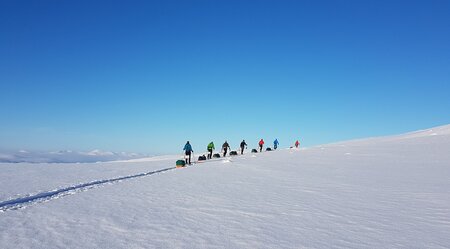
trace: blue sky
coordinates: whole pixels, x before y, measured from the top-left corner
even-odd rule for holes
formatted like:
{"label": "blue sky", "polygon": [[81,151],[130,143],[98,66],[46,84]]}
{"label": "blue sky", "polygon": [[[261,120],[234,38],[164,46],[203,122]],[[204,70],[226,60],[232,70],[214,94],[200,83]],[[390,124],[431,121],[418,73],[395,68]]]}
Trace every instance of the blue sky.
{"label": "blue sky", "polygon": [[277,137],[281,147],[288,147],[298,138],[306,146],[356,138],[401,133],[450,123],[450,2],[445,0],[417,1],[131,1],[0,1],[0,149],[57,150],[63,149],[82,150],[96,149],[160,154],[180,152],[186,140],[191,140],[195,151],[205,150],[208,142],[214,140],[217,146],[227,139],[234,148],[244,138],[253,148],[261,137],[270,143]]}

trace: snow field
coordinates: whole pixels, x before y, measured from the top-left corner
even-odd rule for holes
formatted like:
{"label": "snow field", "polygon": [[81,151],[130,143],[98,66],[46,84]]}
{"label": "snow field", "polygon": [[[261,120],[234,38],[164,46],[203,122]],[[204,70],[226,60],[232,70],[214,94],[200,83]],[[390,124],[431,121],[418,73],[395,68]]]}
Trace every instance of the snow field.
{"label": "snow field", "polygon": [[[338,143],[300,150],[288,149],[228,158],[164,172],[110,183],[15,210],[8,210],[0,214],[0,243],[3,248],[450,248],[450,131],[450,125],[411,134]],[[75,165],[69,165],[69,170],[56,170],[48,165],[39,165],[49,174],[53,174],[55,181],[44,177],[40,170],[34,171],[25,165],[12,169],[10,164],[0,166],[9,170],[8,176],[1,175],[2,197],[37,192],[37,188],[47,190],[76,183],[142,173],[173,166],[175,159],[168,158],[159,161],[86,164],[79,168]],[[13,186],[11,177],[21,177],[25,184],[18,190]]]}

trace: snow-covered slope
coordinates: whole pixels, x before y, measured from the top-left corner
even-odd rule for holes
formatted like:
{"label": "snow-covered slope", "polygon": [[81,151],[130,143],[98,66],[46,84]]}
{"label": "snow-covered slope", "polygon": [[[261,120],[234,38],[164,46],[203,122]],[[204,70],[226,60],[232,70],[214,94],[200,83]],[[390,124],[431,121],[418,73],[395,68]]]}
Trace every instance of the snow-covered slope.
{"label": "snow-covered slope", "polygon": [[0,164],[0,244],[2,248],[450,248],[450,125],[427,130],[396,136],[339,143],[298,150],[290,149],[240,156],[202,163],[183,169],[173,169],[176,156],[131,162],[84,164]]}

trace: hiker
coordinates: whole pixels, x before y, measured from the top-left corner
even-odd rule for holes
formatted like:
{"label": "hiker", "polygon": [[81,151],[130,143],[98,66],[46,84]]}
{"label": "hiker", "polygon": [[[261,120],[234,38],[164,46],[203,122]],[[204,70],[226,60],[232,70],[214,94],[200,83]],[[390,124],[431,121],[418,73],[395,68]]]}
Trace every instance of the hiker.
{"label": "hiker", "polygon": [[209,159],[213,158],[212,157],[213,150],[215,149],[214,143],[212,142],[210,142],[207,147],[208,153],[209,151],[208,158]]}
{"label": "hiker", "polygon": [[295,142],[295,147],[298,148],[300,144],[298,140]]}
{"label": "hiker", "polygon": [[262,152],[262,149],[264,144],[264,140],[262,138],[259,142],[260,152]]}
{"label": "hiker", "polygon": [[241,152],[241,156],[243,154],[244,148],[245,146],[245,149],[247,145],[244,139],[240,144]]}
{"label": "hiker", "polygon": [[189,142],[188,140],[187,143],[185,145],[183,150],[185,151],[185,155],[189,157],[187,159],[185,156],[186,164],[191,164],[191,157],[192,151],[193,153],[192,147]]}
{"label": "hiker", "polygon": [[274,145],[274,150],[276,150],[278,145],[279,145],[279,143],[277,139],[275,139],[273,143]]}
{"label": "hiker", "polygon": [[229,148],[231,147],[229,145],[226,140],[225,142],[222,146],[222,149],[224,153],[223,152],[223,157],[225,157]]}

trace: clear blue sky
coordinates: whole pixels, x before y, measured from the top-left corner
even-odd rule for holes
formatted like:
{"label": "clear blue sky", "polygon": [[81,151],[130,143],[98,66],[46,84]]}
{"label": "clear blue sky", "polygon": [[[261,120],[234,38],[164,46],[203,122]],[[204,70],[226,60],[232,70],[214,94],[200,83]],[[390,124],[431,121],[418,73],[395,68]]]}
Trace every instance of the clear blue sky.
{"label": "clear blue sky", "polygon": [[0,4],[0,149],[57,150],[62,149],[83,150],[100,149],[105,150],[139,152],[154,154],[179,153],[188,139],[196,151],[204,150],[211,139],[217,146],[227,139],[234,148],[244,137],[253,148],[261,137],[270,143],[278,137],[281,147],[287,147],[298,138],[307,146],[349,139],[400,133],[450,123],[450,0],[363,1],[358,0],[326,1],[79,1],[21,1],[3,0]]}

